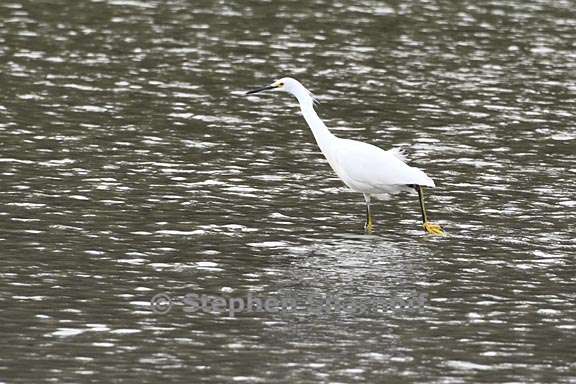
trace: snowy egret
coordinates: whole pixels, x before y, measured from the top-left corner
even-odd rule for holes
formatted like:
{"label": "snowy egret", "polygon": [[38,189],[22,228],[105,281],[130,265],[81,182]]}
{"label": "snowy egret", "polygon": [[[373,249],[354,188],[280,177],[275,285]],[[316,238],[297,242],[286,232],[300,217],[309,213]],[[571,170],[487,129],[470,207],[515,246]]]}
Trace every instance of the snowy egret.
{"label": "snowy egret", "polygon": [[299,103],[302,113],[312,132],[321,151],[336,174],[350,189],[363,194],[366,204],[366,221],[365,228],[368,232],[372,232],[374,224],[371,206],[371,198],[406,191],[416,190],[418,194],[424,230],[428,233],[435,235],[446,235],[439,225],[429,222],[424,201],[424,187],[435,187],[434,181],[419,169],[407,165],[405,154],[397,149],[385,150],[367,143],[346,139],[339,138],[332,134],[317,114],[314,108],[316,101],[316,97],[298,81],[290,77],[286,77],[260,88],[248,91],[247,95],[269,90],[286,92],[296,97]]}

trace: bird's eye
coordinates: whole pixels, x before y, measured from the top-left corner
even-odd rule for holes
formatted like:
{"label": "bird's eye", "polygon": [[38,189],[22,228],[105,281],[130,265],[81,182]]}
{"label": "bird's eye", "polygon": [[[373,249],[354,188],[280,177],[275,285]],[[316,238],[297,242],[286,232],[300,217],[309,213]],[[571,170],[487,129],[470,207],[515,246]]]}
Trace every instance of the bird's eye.
{"label": "bird's eye", "polygon": [[284,86],[284,84],[285,83],[281,82],[277,85],[280,87]]}

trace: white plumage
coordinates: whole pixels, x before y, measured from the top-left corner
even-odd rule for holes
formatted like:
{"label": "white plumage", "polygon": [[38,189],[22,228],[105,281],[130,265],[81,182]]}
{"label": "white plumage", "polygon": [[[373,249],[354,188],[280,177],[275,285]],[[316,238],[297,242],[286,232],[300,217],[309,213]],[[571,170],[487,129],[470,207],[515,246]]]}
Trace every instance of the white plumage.
{"label": "white plumage", "polygon": [[372,223],[370,208],[370,197],[385,194],[392,194],[406,190],[417,190],[419,194],[425,230],[432,233],[426,226],[441,227],[427,222],[421,187],[435,187],[434,181],[419,169],[410,166],[405,163],[406,157],[402,151],[397,149],[385,150],[370,144],[358,141],[339,138],[332,134],[318,116],[314,108],[317,99],[299,82],[292,78],[287,77],[276,81],[270,85],[247,92],[251,94],[266,90],[283,91],[293,95],[297,98],[303,115],[311,130],[322,152],[337,175],[349,188],[356,192],[363,193],[367,204],[367,226],[371,231]]}

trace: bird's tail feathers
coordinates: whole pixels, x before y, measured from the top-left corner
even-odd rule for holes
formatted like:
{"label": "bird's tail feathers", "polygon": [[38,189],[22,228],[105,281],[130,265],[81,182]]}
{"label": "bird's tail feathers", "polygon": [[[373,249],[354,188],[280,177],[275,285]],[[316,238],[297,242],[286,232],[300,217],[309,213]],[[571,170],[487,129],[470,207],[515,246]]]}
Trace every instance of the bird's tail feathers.
{"label": "bird's tail feathers", "polygon": [[432,188],[436,187],[435,183],[432,178],[431,178],[424,173],[423,171],[419,170],[421,172],[422,180],[422,181],[418,183],[418,185]]}
{"label": "bird's tail feathers", "polygon": [[424,172],[420,169],[415,167],[410,167],[411,171],[410,183],[405,184],[414,186],[416,185],[420,186],[433,188],[435,187],[435,183],[432,178],[431,178]]}

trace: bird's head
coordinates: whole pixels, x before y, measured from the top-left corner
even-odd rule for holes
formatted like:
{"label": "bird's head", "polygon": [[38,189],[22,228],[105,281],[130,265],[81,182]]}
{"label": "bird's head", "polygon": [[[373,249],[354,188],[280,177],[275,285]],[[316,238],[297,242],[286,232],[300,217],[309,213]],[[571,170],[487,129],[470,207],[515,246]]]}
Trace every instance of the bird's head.
{"label": "bird's head", "polygon": [[247,95],[253,94],[265,91],[281,91],[286,92],[295,96],[300,100],[303,98],[309,98],[312,102],[316,103],[317,101],[310,91],[309,91],[297,80],[293,78],[289,77],[285,77],[271,83],[271,84],[258,88],[246,92],[246,96]]}
{"label": "bird's head", "polygon": [[282,91],[294,94],[296,92],[300,89],[304,89],[301,83],[294,79],[289,77],[285,77],[271,83],[271,84],[255,89],[249,91],[245,94],[252,94],[261,92],[266,91]]}

